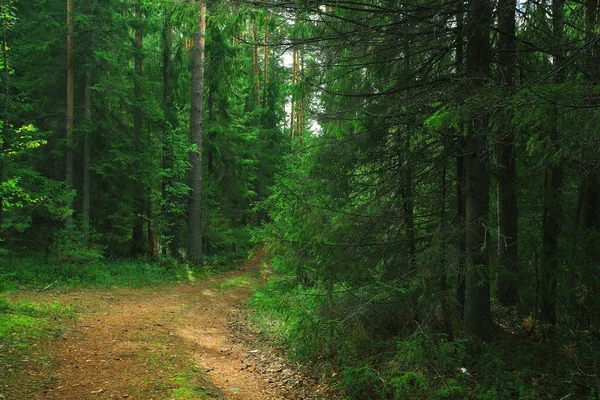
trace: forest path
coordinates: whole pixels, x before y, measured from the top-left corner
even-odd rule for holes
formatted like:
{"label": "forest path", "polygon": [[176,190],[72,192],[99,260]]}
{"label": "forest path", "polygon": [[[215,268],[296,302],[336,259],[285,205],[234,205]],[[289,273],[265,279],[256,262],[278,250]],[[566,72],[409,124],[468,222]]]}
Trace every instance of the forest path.
{"label": "forest path", "polygon": [[149,289],[85,290],[63,294],[52,294],[54,300],[75,306],[83,315],[74,328],[58,339],[55,345],[56,365],[48,384],[41,388],[35,398],[68,400],[97,399],[240,399],[248,400],[320,398],[312,389],[300,388],[304,393],[290,391],[289,379],[296,380],[296,372],[280,364],[274,367],[259,366],[267,349],[258,350],[251,347],[251,341],[245,340],[232,329],[232,321],[244,302],[252,294],[252,285],[261,281],[260,272],[264,255],[259,254],[235,271],[216,277],[201,281]]}

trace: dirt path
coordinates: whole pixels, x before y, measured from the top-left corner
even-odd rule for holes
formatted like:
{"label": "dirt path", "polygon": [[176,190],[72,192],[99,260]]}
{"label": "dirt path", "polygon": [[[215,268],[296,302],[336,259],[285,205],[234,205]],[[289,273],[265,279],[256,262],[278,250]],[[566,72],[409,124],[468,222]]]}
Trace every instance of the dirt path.
{"label": "dirt path", "polygon": [[280,374],[289,381],[297,372],[281,367],[266,375],[257,364],[257,354],[268,350],[251,348],[248,342],[235,337],[228,324],[251,292],[251,285],[260,280],[261,260],[260,255],[233,272],[208,280],[149,290],[129,289],[73,292],[53,295],[61,303],[74,305],[84,314],[74,329],[58,339],[56,346],[57,364],[51,378],[35,397],[42,399],[78,400],[89,399],[238,399],[247,400],[325,398],[305,387],[295,394],[281,384]]}

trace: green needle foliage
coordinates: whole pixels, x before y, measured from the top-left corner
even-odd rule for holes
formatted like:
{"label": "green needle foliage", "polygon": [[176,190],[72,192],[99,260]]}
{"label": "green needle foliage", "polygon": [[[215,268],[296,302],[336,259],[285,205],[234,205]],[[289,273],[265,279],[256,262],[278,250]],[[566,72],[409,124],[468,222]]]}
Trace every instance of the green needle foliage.
{"label": "green needle foliage", "polygon": [[[72,46],[68,46],[65,3],[57,0],[1,2],[0,107],[0,274],[4,288],[15,289],[20,284],[130,284],[187,279],[195,271],[242,253],[253,241],[266,243],[272,258],[272,278],[256,296],[257,320],[294,356],[341,384],[350,399],[549,398],[598,398],[600,391],[600,277],[598,270],[600,239],[600,40],[600,8],[596,0],[529,2],[479,0],[259,1],[106,0],[74,2]],[[74,127],[67,126],[72,94]]]}
{"label": "green needle foliage", "polygon": [[302,54],[299,77],[292,80],[292,100],[307,98],[306,109],[319,130],[298,140],[263,207],[273,223],[265,224],[256,239],[270,244],[274,279],[255,297],[261,323],[299,358],[328,364],[351,398],[443,399],[458,398],[598,398],[598,380],[592,377],[598,370],[598,315],[597,244],[600,220],[598,137],[598,4],[556,1],[540,4],[479,0],[465,2],[395,1],[288,2],[275,0],[267,3],[293,26],[285,40]]}

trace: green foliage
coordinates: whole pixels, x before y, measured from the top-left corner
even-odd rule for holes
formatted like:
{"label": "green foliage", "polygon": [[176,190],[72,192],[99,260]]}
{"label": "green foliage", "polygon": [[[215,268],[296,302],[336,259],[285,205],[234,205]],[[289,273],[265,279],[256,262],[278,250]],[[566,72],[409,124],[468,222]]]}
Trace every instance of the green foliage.
{"label": "green foliage", "polygon": [[[194,267],[185,262],[166,257],[158,262],[152,262],[142,258],[135,260],[110,260],[100,259],[92,250],[78,249],[80,253],[74,252],[72,260],[53,258],[47,264],[38,257],[28,257],[9,255],[0,259],[0,293],[6,291],[15,291],[21,288],[32,288],[36,289],[53,288],[105,287],[142,287],[197,280],[202,279],[213,274],[227,271],[239,264],[239,261],[246,258],[247,252],[243,251],[229,253],[208,257],[204,266]],[[88,259],[73,258],[78,254]]]}
{"label": "green foliage", "polygon": [[[39,358],[33,354],[34,346],[41,346],[46,339],[54,338],[62,332],[64,320],[73,317],[74,313],[71,308],[57,303],[39,303],[27,300],[11,300],[0,295],[0,363],[3,367],[3,372],[0,376],[0,383],[3,388],[8,384],[23,378],[19,374],[26,365],[30,366],[46,363],[47,359]],[[26,392],[33,383],[26,381],[22,381],[19,386],[21,391]],[[23,360],[29,361],[25,364]]]}
{"label": "green foliage", "polygon": [[[146,261],[131,260],[76,263],[67,261],[60,264],[46,264],[34,258],[21,258],[9,258],[0,262],[0,288],[6,290],[13,290],[19,287],[43,288],[47,286],[56,287],[78,287],[82,286],[103,287],[139,287],[189,280],[188,267],[184,264],[179,263],[167,266]],[[193,277],[195,272],[189,271]]]}

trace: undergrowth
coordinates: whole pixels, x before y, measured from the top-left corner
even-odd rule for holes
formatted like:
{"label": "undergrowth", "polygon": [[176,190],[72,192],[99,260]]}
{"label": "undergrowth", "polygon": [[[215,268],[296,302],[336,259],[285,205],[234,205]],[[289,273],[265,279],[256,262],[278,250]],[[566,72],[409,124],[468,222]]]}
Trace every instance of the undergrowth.
{"label": "undergrowth", "polygon": [[335,378],[350,399],[483,399],[598,399],[597,357],[598,351],[593,344],[595,340],[584,332],[559,332],[550,340],[542,340],[525,322],[519,329],[503,330],[497,324],[494,341],[490,343],[476,342],[457,330],[453,339],[442,333],[435,309],[425,323],[408,323],[393,331],[387,324],[395,318],[402,321],[397,305],[362,304],[354,297],[331,288],[298,285],[286,278],[275,277],[256,293],[253,299],[255,323],[273,340],[288,349],[291,358],[301,361],[324,379]]}
{"label": "undergrowth", "polygon": [[[4,297],[0,297],[0,398],[23,398],[35,389],[33,381],[29,379],[20,379],[26,368],[29,374],[39,373],[44,376],[44,368],[47,368],[50,361],[50,357],[47,351],[43,349],[45,340],[51,338],[58,337],[62,332],[65,319],[73,317],[74,313],[71,308],[55,303],[44,304],[26,300],[12,301]],[[17,393],[2,393],[9,388]],[[20,381],[19,385],[10,384],[8,383]]]}
{"label": "undergrowth", "polygon": [[203,266],[197,266],[171,258],[164,258],[156,262],[145,259],[103,260],[96,260],[74,263],[63,262],[45,263],[38,257],[32,256],[26,257],[0,258],[0,292],[28,289],[34,289],[96,287],[141,287],[165,284],[182,281],[199,280],[220,272],[233,268],[239,261],[247,256],[247,252],[234,252],[221,255],[207,257]]}

